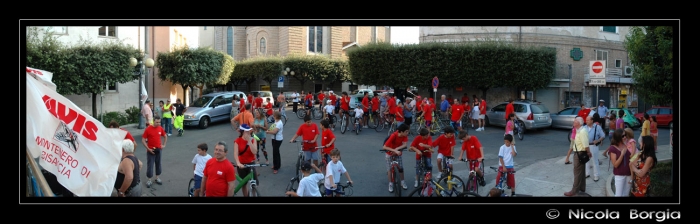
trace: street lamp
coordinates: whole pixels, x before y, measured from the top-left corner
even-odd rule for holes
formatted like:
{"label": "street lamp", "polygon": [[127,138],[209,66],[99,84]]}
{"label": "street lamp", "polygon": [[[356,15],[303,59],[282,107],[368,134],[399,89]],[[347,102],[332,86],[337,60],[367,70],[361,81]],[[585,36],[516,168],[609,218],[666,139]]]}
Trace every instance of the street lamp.
{"label": "street lamp", "polygon": [[287,76],[289,75],[294,76],[295,72],[294,74],[294,71],[290,71],[290,69],[288,66],[287,68],[283,70],[283,75]]}
{"label": "street lamp", "polygon": [[[145,69],[144,66],[144,61],[138,61],[135,57],[134,59],[133,57],[129,59],[129,63],[131,67],[135,67],[139,64],[139,69],[138,71],[134,71],[134,76],[138,75],[139,77],[139,85],[143,85],[142,82],[142,75],[147,75],[149,71],[148,69],[152,68],[154,65],[154,60],[150,58],[146,58],[145,61]],[[143,105],[142,93],[143,94],[142,86],[138,86],[139,92],[138,100],[139,104],[139,113],[142,109]],[[145,128],[145,122],[146,122],[142,116],[138,116],[140,117],[139,121],[139,125],[138,128],[141,129]]]}

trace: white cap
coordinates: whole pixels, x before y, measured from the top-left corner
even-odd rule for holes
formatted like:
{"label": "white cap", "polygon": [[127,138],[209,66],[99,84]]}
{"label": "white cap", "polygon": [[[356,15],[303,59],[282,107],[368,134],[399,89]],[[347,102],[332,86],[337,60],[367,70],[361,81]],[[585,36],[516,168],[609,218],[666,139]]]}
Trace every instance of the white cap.
{"label": "white cap", "polygon": [[326,103],[327,104],[331,104],[331,100],[327,100]]}
{"label": "white cap", "polygon": [[606,102],[602,99],[598,100],[601,102]]}

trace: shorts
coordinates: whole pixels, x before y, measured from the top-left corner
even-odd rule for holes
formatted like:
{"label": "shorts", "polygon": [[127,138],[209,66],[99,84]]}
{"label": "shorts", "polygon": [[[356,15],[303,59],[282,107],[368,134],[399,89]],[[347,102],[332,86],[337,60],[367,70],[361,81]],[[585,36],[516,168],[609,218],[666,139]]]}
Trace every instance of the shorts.
{"label": "shorts", "polygon": [[195,182],[194,185],[194,189],[200,189],[201,187],[202,177],[198,175],[195,174],[194,177]]}
{"label": "shorts", "polygon": [[342,192],[341,193],[340,188],[336,188],[335,190],[330,190],[332,189],[325,188],[325,195],[330,196],[333,194],[334,191],[336,194],[341,194]]}
{"label": "shorts", "polygon": [[438,153],[437,159],[438,158],[443,164],[444,165],[449,165],[453,164],[454,160],[454,157],[450,156],[445,156],[441,154],[443,153]]}
{"label": "shorts", "polygon": [[426,127],[429,131],[432,123],[432,121],[426,121],[425,125],[426,123]]}
{"label": "shorts", "polygon": [[[391,171],[391,163],[392,165],[391,155],[387,155],[385,154],[386,167],[387,171]],[[397,156],[397,159],[400,171],[401,170],[403,170],[402,157],[403,156]]]}
{"label": "shorts", "polygon": [[470,171],[474,170],[475,172],[477,169],[477,167],[480,171],[481,167],[481,162],[480,162],[477,160],[469,160],[469,165]]}
{"label": "shorts", "polygon": [[397,121],[397,127],[396,125],[397,129],[401,124],[405,123],[403,121],[399,121],[401,122]]}
{"label": "shorts", "polygon": [[649,134],[653,137],[658,137],[658,133],[651,133]]}
{"label": "shorts", "polygon": [[368,117],[369,115],[368,111],[363,111],[363,115],[361,116],[365,117]]}
{"label": "shorts", "polygon": [[479,117],[479,119],[483,119],[481,120],[485,119],[485,115],[484,114],[480,114]]}
{"label": "shorts", "polygon": [[[432,167],[431,158],[425,157],[426,167],[426,169],[430,172],[432,172]],[[421,160],[419,159],[417,159],[416,162],[416,175],[419,175],[420,173],[420,164]]]}
{"label": "shorts", "polygon": [[329,124],[333,124],[335,122],[334,117],[335,119],[335,115],[333,114],[327,114],[327,115],[329,119]]}
{"label": "shorts", "polygon": [[[515,187],[515,174],[507,174],[507,179],[506,183],[508,187],[513,188]],[[501,177],[502,166],[499,166],[499,171],[497,174],[496,179],[497,183],[500,179]],[[507,168],[506,170],[509,172],[514,171],[514,168]]]}
{"label": "shorts", "polygon": [[454,128],[456,130],[461,127],[461,121],[451,121],[451,123],[450,123]]}
{"label": "shorts", "polygon": [[317,162],[320,158],[319,152],[318,150],[314,152],[308,151],[304,151],[304,155],[305,161],[316,160]]}

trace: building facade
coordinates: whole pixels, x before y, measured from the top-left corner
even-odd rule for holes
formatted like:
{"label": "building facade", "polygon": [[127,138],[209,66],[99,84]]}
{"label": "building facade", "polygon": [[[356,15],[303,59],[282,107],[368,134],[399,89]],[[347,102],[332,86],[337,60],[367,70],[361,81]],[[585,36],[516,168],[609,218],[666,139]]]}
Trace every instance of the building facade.
{"label": "building facade", "polygon": [[[260,56],[269,56],[278,55],[283,57],[291,54],[304,55],[325,55],[333,59],[347,59],[346,53],[349,48],[361,46],[368,43],[377,42],[389,42],[389,28],[382,26],[295,26],[291,27],[287,26],[225,26],[208,27],[200,27],[199,40],[200,47],[210,47],[218,51],[224,52],[232,56],[234,60],[239,61]],[[337,83],[332,86],[328,83],[314,82],[308,82],[302,87],[300,83],[293,78],[284,78],[283,87],[279,88],[276,82],[270,83],[260,79],[251,85],[252,89],[248,90],[246,85],[238,86],[238,90],[245,91],[259,90],[284,91],[298,91],[302,90],[317,92],[321,90],[348,91],[358,88],[374,88],[372,87],[358,86],[351,83]],[[233,84],[225,87],[219,87],[223,90],[233,90]]]}
{"label": "building facade", "polygon": [[[130,27],[108,26],[81,27],[67,26],[55,26],[51,27],[40,27],[41,31],[51,31],[53,35],[57,35],[59,41],[70,46],[77,44],[84,40],[88,40],[94,43],[104,41],[115,41],[119,40],[138,49],[145,54],[145,58],[151,58],[155,61],[159,52],[169,52],[176,46],[183,46],[187,41],[187,34],[183,33],[172,27]],[[139,87],[138,80],[126,83],[106,83],[105,92],[97,97],[101,97],[95,101],[98,113],[116,112],[122,112],[131,107],[139,107]],[[157,77],[158,69],[154,66],[143,75],[143,81],[147,91],[149,99],[157,105],[160,100],[170,99],[174,102],[176,98],[182,98],[184,94],[181,86],[175,85],[168,81],[161,80]],[[83,94],[79,95],[69,95],[65,96],[84,111],[88,112],[92,111],[92,103],[91,94]],[[46,32],[41,32],[40,35],[45,35]],[[57,76],[66,74],[53,74]]]}
{"label": "building facade", "polygon": [[[486,101],[497,102],[505,101],[511,97],[532,99],[543,102],[553,113],[570,106],[579,106],[584,103],[587,107],[597,106],[598,99],[605,99],[605,105],[610,108],[624,107],[634,111],[641,107],[632,83],[633,72],[628,55],[623,43],[629,31],[629,27],[617,26],[557,27],[493,26],[495,27],[419,27],[419,43],[432,42],[465,42],[483,40],[490,40],[507,41],[518,46],[542,46],[555,48],[557,52],[557,58],[554,78],[547,88],[518,93],[514,93],[512,89],[500,88],[489,90]],[[591,60],[601,60],[605,62],[606,81],[604,85],[592,85],[589,76],[589,65]],[[464,91],[470,95],[481,95],[480,91],[465,87]],[[455,95],[463,95],[462,91],[442,90]]]}

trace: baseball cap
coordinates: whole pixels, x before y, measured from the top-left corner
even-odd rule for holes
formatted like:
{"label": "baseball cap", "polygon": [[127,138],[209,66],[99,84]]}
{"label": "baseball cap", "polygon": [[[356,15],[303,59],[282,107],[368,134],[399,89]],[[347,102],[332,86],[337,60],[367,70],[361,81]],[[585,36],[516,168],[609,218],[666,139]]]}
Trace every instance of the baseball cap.
{"label": "baseball cap", "polygon": [[602,102],[606,102],[602,99],[598,101]]}
{"label": "baseball cap", "polygon": [[327,100],[326,103],[327,104],[331,104],[331,100]]}
{"label": "baseball cap", "polygon": [[242,124],[239,128],[239,129],[244,131],[248,131],[252,130],[251,127],[247,124]]}
{"label": "baseball cap", "polygon": [[301,165],[301,170],[307,171],[312,169],[311,164],[308,162],[303,162],[305,163]]}

